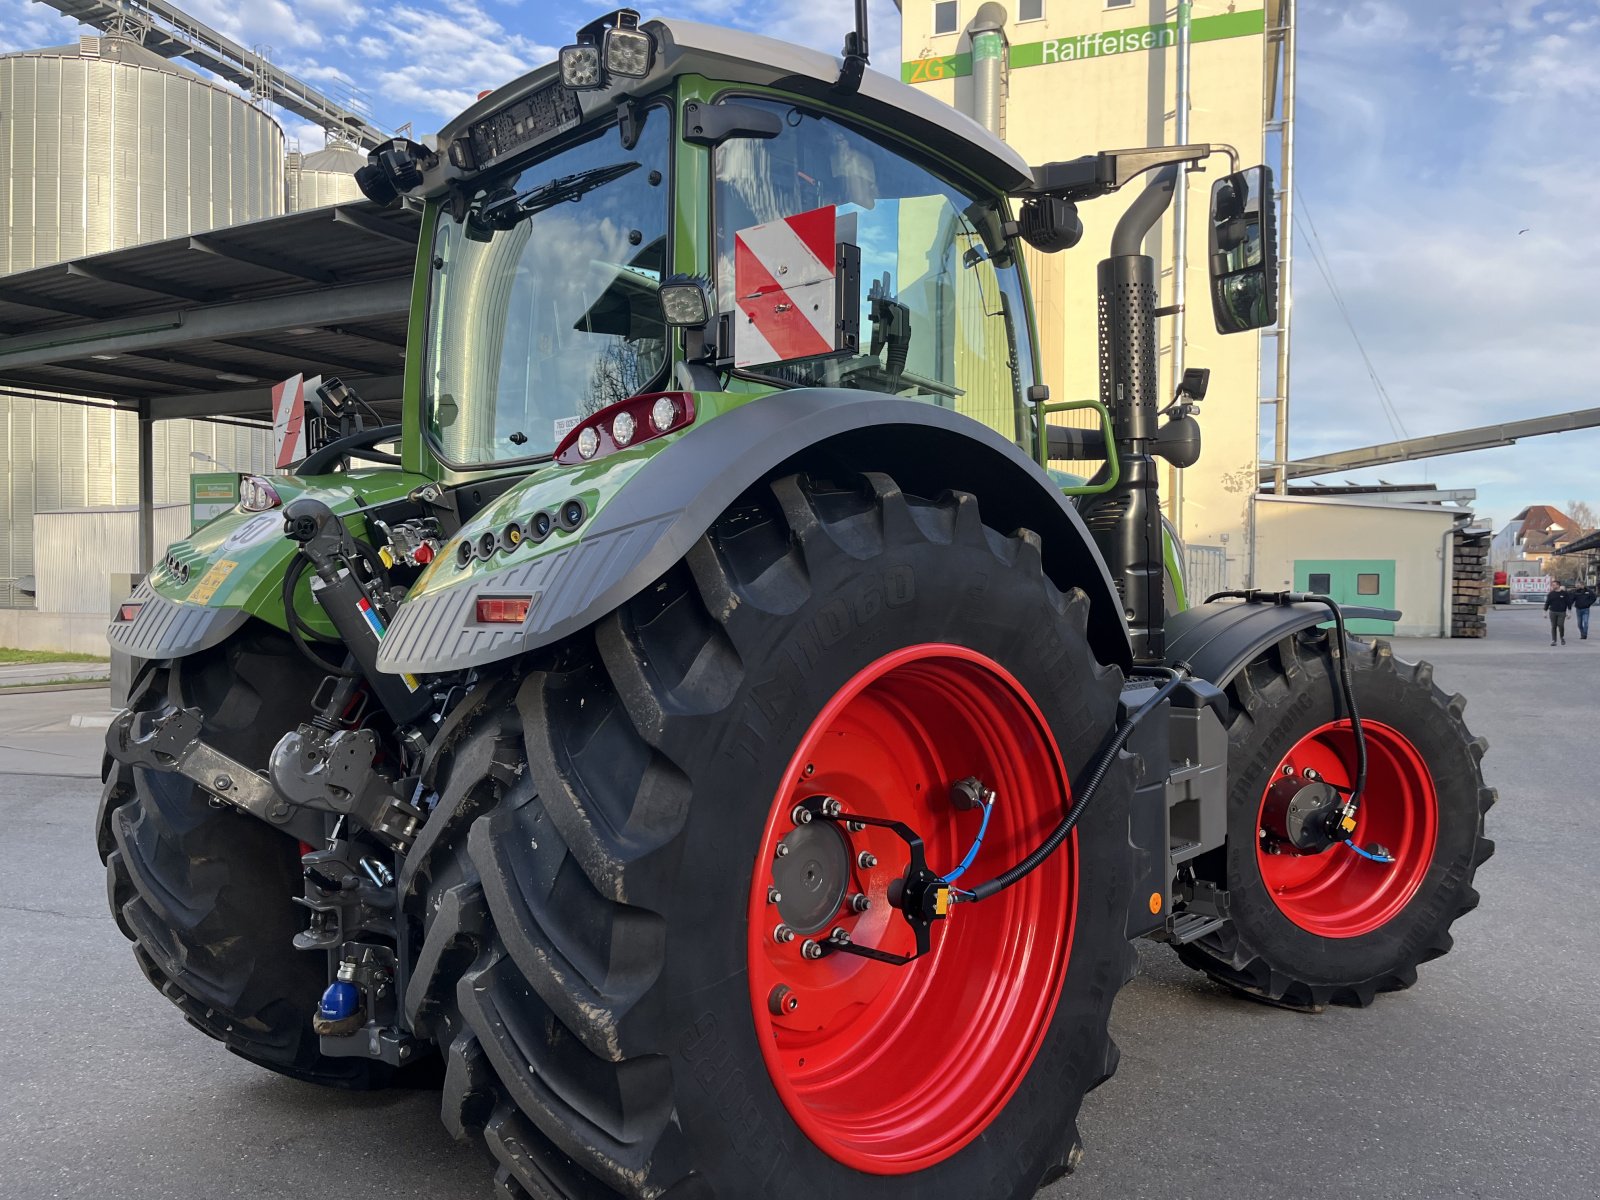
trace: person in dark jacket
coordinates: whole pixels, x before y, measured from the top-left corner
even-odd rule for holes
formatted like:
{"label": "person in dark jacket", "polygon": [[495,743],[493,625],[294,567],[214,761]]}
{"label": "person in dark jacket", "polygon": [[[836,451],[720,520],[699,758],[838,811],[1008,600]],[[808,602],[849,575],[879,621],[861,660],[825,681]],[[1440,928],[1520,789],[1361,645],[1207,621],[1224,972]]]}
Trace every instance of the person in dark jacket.
{"label": "person in dark jacket", "polygon": [[1549,614],[1551,628],[1552,646],[1556,646],[1558,638],[1561,644],[1565,646],[1565,624],[1566,614],[1571,604],[1571,594],[1566,591],[1560,581],[1555,581],[1544,602],[1544,611]]}
{"label": "person in dark jacket", "polygon": [[1589,624],[1590,610],[1596,601],[1597,595],[1593,586],[1585,584],[1571,592],[1571,606],[1575,610],[1577,626],[1581,640],[1587,640],[1589,633]]}

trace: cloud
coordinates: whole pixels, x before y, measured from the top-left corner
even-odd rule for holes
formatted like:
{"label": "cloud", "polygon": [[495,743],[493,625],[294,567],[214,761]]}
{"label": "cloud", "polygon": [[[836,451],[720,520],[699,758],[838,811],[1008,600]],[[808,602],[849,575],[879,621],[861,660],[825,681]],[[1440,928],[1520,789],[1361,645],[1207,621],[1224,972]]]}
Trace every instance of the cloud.
{"label": "cloud", "polygon": [[0,0],[0,53],[31,50],[74,43],[81,34],[95,32],[73,20],[30,0]]}
{"label": "cloud", "polygon": [[426,129],[428,116],[451,118],[473,103],[480,91],[496,88],[554,58],[558,48],[509,30],[474,0],[444,0],[444,13],[404,4],[387,10],[384,37],[364,36],[356,45],[357,52],[387,69],[377,70],[377,92]]}
{"label": "cloud", "polygon": [[[1571,5],[1515,0],[1442,8],[1407,6],[1403,36],[1360,40],[1342,6],[1318,0],[1302,9],[1298,186],[1359,334],[1412,436],[1592,407],[1600,356],[1590,283],[1600,271],[1600,246],[1589,236],[1600,175],[1590,147],[1600,116],[1597,30],[1576,28]],[[1295,257],[1295,332],[1291,453],[1302,456],[1390,440],[1393,435],[1351,339],[1301,238]],[[1503,511],[1528,502],[1598,494],[1592,463],[1600,452],[1600,430],[1533,439],[1504,450],[1385,467],[1351,476],[1480,488],[1480,506]],[[1379,5],[1369,6],[1383,23],[1395,15]]]}

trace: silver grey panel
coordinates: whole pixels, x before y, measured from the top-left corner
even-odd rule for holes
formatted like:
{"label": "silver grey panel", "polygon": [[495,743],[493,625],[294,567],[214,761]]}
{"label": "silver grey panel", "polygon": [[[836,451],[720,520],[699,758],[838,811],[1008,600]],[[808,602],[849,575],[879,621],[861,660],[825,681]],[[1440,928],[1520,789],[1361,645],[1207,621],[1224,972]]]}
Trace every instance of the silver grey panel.
{"label": "silver grey panel", "polygon": [[[568,633],[607,588],[645,558],[666,530],[684,514],[678,509],[630,525],[600,531],[571,546],[486,577],[471,586],[456,586],[402,605],[380,645],[379,669],[395,673],[438,673],[493,662]],[[476,622],[476,599],[499,595],[535,596],[527,622],[521,625],[484,625]]]}
{"label": "silver grey panel", "polygon": [[163,659],[181,657],[218,645],[250,620],[250,614],[242,610],[198,607],[174,602],[158,595],[147,582],[141,583],[129,601],[143,604],[140,614],[131,622],[113,622],[108,628],[108,642],[113,649],[143,659]]}

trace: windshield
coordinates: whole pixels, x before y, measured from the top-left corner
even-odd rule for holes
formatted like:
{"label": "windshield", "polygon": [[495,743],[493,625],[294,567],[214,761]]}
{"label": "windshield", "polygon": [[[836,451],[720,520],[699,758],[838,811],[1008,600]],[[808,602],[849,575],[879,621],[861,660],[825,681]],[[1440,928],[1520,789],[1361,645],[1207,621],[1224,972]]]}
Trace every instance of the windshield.
{"label": "windshield", "polygon": [[548,455],[577,419],[648,388],[666,366],[668,344],[656,293],[666,267],[669,114],[660,106],[641,111],[641,133],[633,149],[623,149],[614,125],[518,171],[481,182],[462,221],[442,211],[436,233],[423,398],[425,426],[446,463],[470,465]]}
{"label": "windshield", "polygon": [[1003,214],[994,201],[971,196],[848,126],[785,104],[748,100],[783,117],[783,132],[773,139],[732,138],[717,150],[715,206],[719,255],[717,278],[720,308],[727,313],[749,298],[737,296],[735,235],[751,227],[832,206],[842,240],[854,240],[860,255],[859,347],[855,351],[769,365],[752,364],[752,373],[802,386],[852,387],[929,400],[976,418],[1010,438],[1023,438],[1022,400],[1033,379],[1021,282],[1001,232]]}

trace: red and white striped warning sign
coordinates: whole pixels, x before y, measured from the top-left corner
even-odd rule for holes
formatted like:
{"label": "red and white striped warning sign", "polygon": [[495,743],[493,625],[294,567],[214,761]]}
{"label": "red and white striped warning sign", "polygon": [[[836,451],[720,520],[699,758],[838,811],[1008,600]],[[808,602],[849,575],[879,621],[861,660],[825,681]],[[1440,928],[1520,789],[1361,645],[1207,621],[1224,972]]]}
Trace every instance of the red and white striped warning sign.
{"label": "red and white striped warning sign", "polygon": [[837,230],[836,206],[827,206],[735,232],[734,263],[736,301],[739,313],[735,343],[736,365],[742,367],[816,357],[832,353],[837,348],[835,271]]}
{"label": "red and white striped warning sign", "polygon": [[304,399],[305,389],[302,375],[297,374],[272,387],[271,393],[276,451],[275,466],[281,471],[305,457]]}

